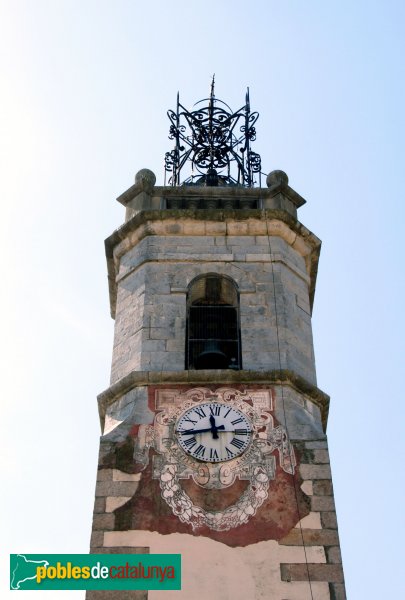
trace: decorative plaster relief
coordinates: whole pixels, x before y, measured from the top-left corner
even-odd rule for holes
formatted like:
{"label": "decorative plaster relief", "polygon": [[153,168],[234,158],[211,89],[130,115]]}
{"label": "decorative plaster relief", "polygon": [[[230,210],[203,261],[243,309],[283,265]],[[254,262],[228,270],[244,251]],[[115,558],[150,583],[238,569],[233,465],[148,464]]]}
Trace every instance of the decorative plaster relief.
{"label": "decorative plaster relief", "polygon": [[[160,455],[154,457],[153,470],[153,478],[159,478],[162,496],[173,512],[184,523],[190,524],[194,530],[204,526],[217,531],[226,531],[245,523],[253,516],[268,496],[269,481],[275,477],[275,457],[271,454],[277,449],[281,468],[287,473],[293,473],[296,462],[293,450],[282,427],[274,427],[274,421],[269,411],[272,407],[271,397],[268,391],[247,391],[243,393],[231,388],[217,389],[214,394],[209,388],[195,388],[182,394],[172,390],[156,390],[156,408],[157,412],[153,425],[140,425],[134,456],[135,461],[141,463],[144,469],[149,461],[149,449],[153,448]],[[214,400],[235,408],[245,413],[252,423],[255,434],[249,449],[239,457],[224,463],[203,463],[185,454],[179,446],[175,432],[175,425],[181,415],[190,408]],[[248,487],[235,503],[222,510],[209,511],[195,504],[181,485],[181,480],[191,478],[200,487],[211,489],[221,489],[232,485],[236,478],[249,481]]]}
{"label": "decorative plaster relief", "polygon": [[[289,442],[286,432],[274,415],[278,402],[276,387],[254,384],[247,389],[240,383],[227,388],[218,384],[198,388],[185,385],[164,384],[143,388],[147,395],[134,398],[133,411],[129,415],[125,404],[126,419],[114,430],[102,438],[102,456],[101,469],[112,469],[121,471],[116,490],[112,485],[106,496],[129,497],[124,472],[132,480],[139,480],[131,498],[125,503],[114,508],[114,531],[139,530],[156,531],[165,535],[175,532],[207,537],[218,540],[231,547],[245,546],[269,539],[281,540],[309,511],[309,498],[300,489],[302,479],[298,469],[299,453]],[[178,424],[190,410],[201,409],[204,403],[209,409],[214,404],[225,406],[221,415],[230,407],[243,414],[249,425],[248,442],[238,454],[217,461],[200,460],[182,448]],[[228,438],[232,442],[235,432],[232,427]],[[224,439],[229,432],[224,431]]]}

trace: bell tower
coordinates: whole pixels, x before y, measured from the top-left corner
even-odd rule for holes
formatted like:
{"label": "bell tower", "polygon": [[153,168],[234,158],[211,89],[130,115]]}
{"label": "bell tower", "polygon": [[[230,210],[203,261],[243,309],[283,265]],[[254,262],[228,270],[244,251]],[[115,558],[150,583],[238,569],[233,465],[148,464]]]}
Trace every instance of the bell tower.
{"label": "bell tower", "polygon": [[180,553],[182,557],[182,591],[87,592],[86,598],[160,600],[169,597],[178,600],[344,600],[345,594],[326,434],[329,397],[317,387],[311,321],[321,241],[297,219],[297,211],[306,201],[290,187],[284,171],[272,171],[261,186],[261,157],[252,150],[258,113],[251,111],[248,90],[243,107],[235,112],[215,96],[213,81],[209,97],[187,110],[177,97],[176,109],[168,112],[173,149],[165,154],[166,185],[157,187],[155,175],[146,168],[137,173],[134,184],[117,199],[126,209],[125,223],[105,241],[111,306],[115,327],[110,387],[98,396],[101,436],[91,548],[92,553]]}

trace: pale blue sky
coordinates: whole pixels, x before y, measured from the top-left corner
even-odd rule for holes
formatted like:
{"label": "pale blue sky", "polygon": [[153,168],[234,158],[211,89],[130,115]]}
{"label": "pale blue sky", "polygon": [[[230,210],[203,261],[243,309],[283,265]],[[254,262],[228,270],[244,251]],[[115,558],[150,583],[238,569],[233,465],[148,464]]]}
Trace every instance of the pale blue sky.
{"label": "pale blue sky", "polygon": [[[144,166],[153,170],[162,185],[164,151],[169,150],[167,109],[174,107],[178,89],[183,105],[190,106],[208,93],[212,73],[216,73],[216,95],[237,110],[243,103],[246,86],[250,86],[252,108],[260,112],[255,150],[261,153],[264,172],[280,168],[287,172],[292,187],[309,201],[299,212],[300,221],[323,240],[313,318],[319,388],[332,395],[328,431],[348,597],[355,600],[403,596],[403,407],[404,333],[403,227],[404,119],[404,51],[405,3],[397,1],[237,1],[207,2],[180,1],[0,0],[0,157],[2,273],[2,399],[2,523],[1,598],[8,597],[8,552],[84,553],[88,551],[99,435],[96,395],[108,387],[113,325],[110,318],[103,240],[124,221],[124,209],[114,199],[133,183],[134,174]],[[51,598],[84,598],[84,592],[60,592]],[[25,598],[41,599],[41,592],[25,592]]]}

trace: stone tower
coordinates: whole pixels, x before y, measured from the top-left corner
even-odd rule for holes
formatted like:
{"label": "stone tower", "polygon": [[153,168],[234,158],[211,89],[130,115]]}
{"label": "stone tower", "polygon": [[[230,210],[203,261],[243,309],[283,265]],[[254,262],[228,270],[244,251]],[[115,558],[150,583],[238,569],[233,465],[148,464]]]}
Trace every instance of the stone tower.
{"label": "stone tower", "polygon": [[[260,156],[251,150],[258,114],[251,112],[248,93],[245,106],[235,114],[215,97],[212,85],[210,97],[190,113],[177,101],[177,110],[169,112],[174,150],[166,154],[166,171],[172,176],[164,187],[156,186],[154,174],[145,168],[137,173],[134,185],[117,199],[126,207],[126,222],[106,240],[111,312],[116,321],[110,387],[98,397],[102,431],[91,544],[91,553],[182,553],[182,591],[87,592],[87,598],[209,600],[343,600],[345,595],[326,435],[329,397],[317,388],[311,324],[311,315],[321,241],[297,220],[297,210],[306,201],[289,186],[286,173],[274,170],[266,179],[267,187],[254,186],[261,173]],[[188,164],[192,172],[182,179]]]}

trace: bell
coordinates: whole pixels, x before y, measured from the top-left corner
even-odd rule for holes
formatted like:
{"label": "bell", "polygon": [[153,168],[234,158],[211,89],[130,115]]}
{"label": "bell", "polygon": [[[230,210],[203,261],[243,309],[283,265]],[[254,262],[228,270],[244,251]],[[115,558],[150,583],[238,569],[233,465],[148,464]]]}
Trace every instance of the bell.
{"label": "bell", "polygon": [[229,360],[226,354],[220,350],[218,341],[212,340],[207,340],[204,344],[204,348],[202,352],[196,357],[195,362],[195,369],[199,370],[206,369],[228,369]]}
{"label": "bell", "polygon": [[214,168],[210,167],[207,171],[206,177],[205,178],[206,186],[218,186],[219,180],[217,171]]}

